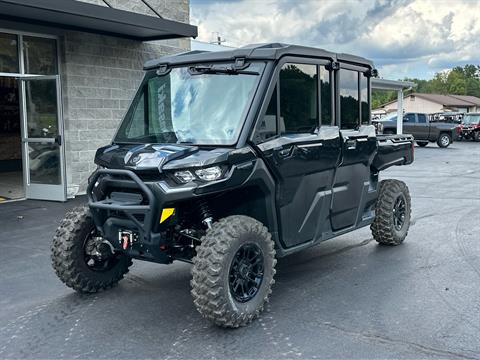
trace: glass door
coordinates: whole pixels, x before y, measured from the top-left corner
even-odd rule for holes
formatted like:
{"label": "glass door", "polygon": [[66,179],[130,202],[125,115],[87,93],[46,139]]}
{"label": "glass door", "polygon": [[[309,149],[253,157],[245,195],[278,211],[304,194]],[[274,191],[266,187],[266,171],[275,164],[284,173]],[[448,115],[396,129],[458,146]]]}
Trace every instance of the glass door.
{"label": "glass door", "polygon": [[23,97],[22,111],[23,115],[23,130],[22,138],[24,154],[24,170],[26,197],[32,199],[66,201],[65,182],[63,131],[62,124],[60,89],[59,75],[40,75],[38,76],[26,76],[20,78]]}

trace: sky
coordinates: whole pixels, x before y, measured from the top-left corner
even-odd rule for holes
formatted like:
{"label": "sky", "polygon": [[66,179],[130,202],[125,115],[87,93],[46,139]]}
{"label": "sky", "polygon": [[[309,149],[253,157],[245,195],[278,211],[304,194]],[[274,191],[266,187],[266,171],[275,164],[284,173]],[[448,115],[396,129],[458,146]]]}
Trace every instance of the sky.
{"label": "sky", "polygon": [[381,77],[391,79],[415,78],[426,79],[432,78],[436,72],[467,64],[480,65],[480,0],[275,0],[190,0],[191,14],[191,23],[198,26],[199,35],[197,40],[211,42],[218,32],[225,41],[224,45],[236,47],[252,43],[281,42],[318,47],[335,52],[344,52],[362,56],[374,61]]}

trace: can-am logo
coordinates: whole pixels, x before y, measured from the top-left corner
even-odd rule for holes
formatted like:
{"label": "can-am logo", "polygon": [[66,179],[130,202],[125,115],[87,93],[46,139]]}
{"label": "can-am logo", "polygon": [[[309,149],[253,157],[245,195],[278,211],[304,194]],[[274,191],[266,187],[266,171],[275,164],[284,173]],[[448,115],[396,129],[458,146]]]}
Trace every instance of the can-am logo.
{"label": "can-am logo", "polygon": [[135,163],[139,162],[140,158],[140,156],[136,156],[132,158],[131,161],[131,162],[135,164]]}

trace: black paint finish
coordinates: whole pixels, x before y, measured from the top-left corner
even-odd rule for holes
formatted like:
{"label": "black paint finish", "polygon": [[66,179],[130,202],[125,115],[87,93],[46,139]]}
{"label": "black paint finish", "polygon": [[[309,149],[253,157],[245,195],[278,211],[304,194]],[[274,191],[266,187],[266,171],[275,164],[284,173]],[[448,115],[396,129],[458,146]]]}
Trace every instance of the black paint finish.
{"label": "black paint finish", "polygon": [[[413,160],[413,137],[406,135],[376,135],[373,125],[362,125],[355,129],[340,130],[337,125],[321,125],[321,116],[317,116],[319,123],[317,128],[305,133],[281,134],[278,125],[276,134],[263,143],[254,143],[256,126],[265,113],[282,61],[304,61],[310,64],[325,64],[329,58],[332,64],[325,66],[331,71],[332,91],[332,104],[338,104],[339,93],[336,84],[338,64],[367,75],[373,67],[370,62],[360,58],[329,53],[322,50],[278,44],[271,44],[243,48],[235,51],[216,54],[180,55],[166,58],[165,62],[149,63],[146,67],[154,72],[157,66],[179,66],[188,61],[227,61],[224,57],[242,55],[242,62],[263,58],[267,63],[244,122],[238,141],[234,146],[196,146],[185,144],[114,144],[98,149],[95,162],[102,168],[102,176],[92,177],[99,184],[90,186],[90,205],[96,212],[96,227],[113,243],[119,227],[136,228],[146,240],[145,246],[151,250],[149,254],[133,254],[136,258],[165,263],[173,260],[157,249],[166,249],[170,244],[167,236],[169,227],[178,226],[186,220],[195,222],[195,210],[199,203],[208,204],[215,219],[235,214],[251,215],[267,226],[276,244],[278,257],[282,257],[325,240],[370,224],[374,218],[374,206],[377,196],[378,172],[394,165],[410,164]],[[186,184],[179,183],[174,175],[177,170],[194,171],[212,166],[222,167],[222,177],[214,181],[201,181],[198,177]],[[151,221],[134,220],[129,214],[123,201],[134,198],[117,195],[121,192],[141,194],[142,201],[136,205],[148,210]],[[159,224],[157,220],[163,207],[175,207],[179,213],[172,223]],[[332,106],[332,119],[341,120],[336,106]],[[122,178],[118,170],[127,171]],[[277,124],[284,120],[277,116]]]}

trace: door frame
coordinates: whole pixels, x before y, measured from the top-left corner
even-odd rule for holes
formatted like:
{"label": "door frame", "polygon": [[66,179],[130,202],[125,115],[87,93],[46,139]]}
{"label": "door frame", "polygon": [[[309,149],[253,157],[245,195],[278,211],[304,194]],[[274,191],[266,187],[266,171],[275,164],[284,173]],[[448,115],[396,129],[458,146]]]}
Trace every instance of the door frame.
{"label": "door frame", "polygon": [[[24,80],[36,77],[55,77],[57,80],[57,99],[58,133],[62,140],[62,144],[59,149],[60,153],[60,166],[61,178],[63,189],[63,196],[59,197],[52,197],[48,200],[61,201],[67,201],[66,164],[65,142],[64,129],[62,84],[60,72],[61,62],[59,40],[59,36],[25,31],[19,31],[10,29],[0,28],[0,32],[17,36],[17,52],[19,67],[18,66],[19,73],[4,73],[0,72],[0,77],[9,77],[17,79],[19,88],[20,125],[21,129],[22,149],[23,184],[24,198],[28,198],[27,194],[27,190],[29,175],[27,157],[28,155],[27,144],[24,140],[28,138],[25,108],[26,103],[25,84]],[[57,74],[53,75],[47,75],[25,74],[23,43],[23,36],[52,39],[56,41],[56,50]],[[37,184],[40,186],[50,186],[45,184]]]}
{"label": "door frame", "polygon": [[[61,84],[59,75],[36,75],[34,76],[24,76],[17,79],[20,81],[21,103],[22,149],[22,157],[23,174],[25,197],[27,198],[48,200],[61,201],[66,201],[66,179],[65,152],[63,114],[61,103]],[[30,177],[29,156],[28,147],[29,143],[57,143],[49,138],[45,139],[41,138],[29,138],[27,129],[28,129],[26,89],[25,82],[29,80],[37,81],[48,80],[55,80],[56,90],[57,112],[57,117],[58,135],[60,138],[59,150],[60,184],[56,185],[44,184],[34,184],[30,183]],[[63,188],[63,191],[58,192],[58,187]],[[41,195],[46,192],[50,194],[50,196]]]}

